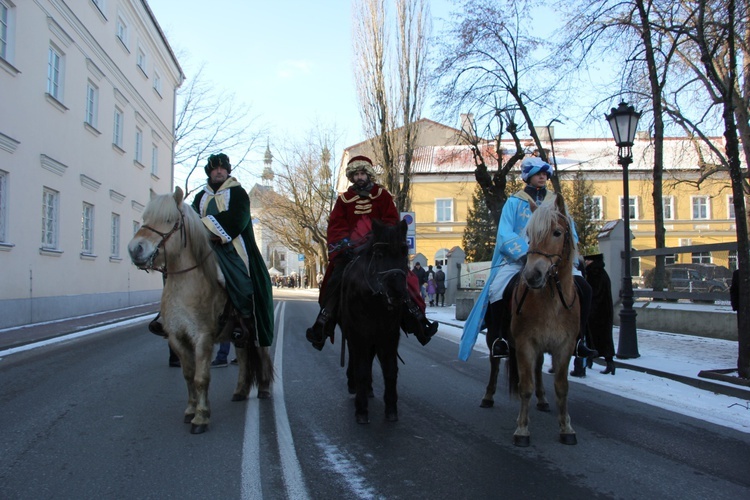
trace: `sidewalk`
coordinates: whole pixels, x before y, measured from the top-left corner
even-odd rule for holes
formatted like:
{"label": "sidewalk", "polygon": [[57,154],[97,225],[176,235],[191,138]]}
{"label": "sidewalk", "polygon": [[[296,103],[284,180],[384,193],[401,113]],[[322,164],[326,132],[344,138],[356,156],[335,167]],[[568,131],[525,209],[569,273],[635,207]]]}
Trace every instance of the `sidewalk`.
{"label": "sidewalk", "polygon": [[[637,333],[639,357],[631,359],[614,358],[617,370],[615,377],[621,375],[624,370],[631,370],[678,382],[711,392],[750,401],[750,381],[739,379],[736,372],[737,364],[738,346],[737,342],[682,334],[669,333],[638,329]],[[427,307],[427,318],[439,321],[441,325],[438,335],[452,338],[457,344],[460,340],[464,322],[455,319],[455,307]],[[593,368],[588,370],[587,379],[580,379],[589,385],[589,379],[605,380],[607,376],[601,375],[599,371],[603,365],[603,358],[597,358]],[[475,353],[484,356],[489,354],[483,335],[481,333],[474,348]],[[734,380],[729,382],[712,378],[717,370],[729,370],[734,372],[726,374],[725,378]],[[619,339],[619,328],[614,326],[613,338],[616,347]],[[571,376],[569,380],[577,380]],[[545,363],[549,363],[548,356]]]}
{"label": "sidewalk", "polygon": [[[732,341],[638,329],[637,333],[640,358],[615,360],[618,371],[616,377],[627,369],[682,383],[696,388],[750,401],[750,381],[744,381],[736,377],[737,342]],[[146,305],[115,310],[57,321],[34,324],[0,330],[0,353],[4,350],[98,327],[114,324],[143,316],[144,323],[158,312],[158,302]],[[444,307],[427,307],[427,317],[440,322],[439,336],[456,343],[460,341],[464,321],[455,320],[455,306]],[[278,299],[296,297],[308,299],[317,298],[317,289],[289,289],[273,289]],[[599,357],[586,378],[604,380],[599,372],[602,361]],[[488,351],[481,334],[474,349],[475,355],[488,356]],[[724,377],[735,380],[731,382],[709,378],[718,370],[735,370]],[[619,330],[616,326],[613,335],[616,345],[619,335]]]}

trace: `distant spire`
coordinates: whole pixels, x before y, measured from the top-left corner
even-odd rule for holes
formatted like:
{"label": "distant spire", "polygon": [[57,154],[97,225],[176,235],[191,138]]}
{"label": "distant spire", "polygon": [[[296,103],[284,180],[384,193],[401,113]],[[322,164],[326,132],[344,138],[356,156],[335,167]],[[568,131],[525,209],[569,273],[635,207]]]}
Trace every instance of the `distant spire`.
{"label": "distant spire", "polygon": [[261,176],[264,186],[270,187],[274,178],[274,173],[272,167],[273,156],[270,149],[270,139],[267,144],[267,148],[265,152],[264,159],[264,167],[263,172]]}

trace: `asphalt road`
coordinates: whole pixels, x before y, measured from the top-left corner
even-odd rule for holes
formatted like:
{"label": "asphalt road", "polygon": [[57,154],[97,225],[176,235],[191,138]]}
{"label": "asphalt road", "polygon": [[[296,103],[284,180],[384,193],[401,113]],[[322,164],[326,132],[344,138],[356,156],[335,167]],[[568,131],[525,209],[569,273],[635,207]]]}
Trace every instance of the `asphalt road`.
{"label": "asphalt road", "polygon": [[[456,360],[456,344],[437,338],[424,348],[413,338],[402,338],[399,380],[399,422],[391,423],[383,419],[382,383],[376,371],[370,425],[355,424],[352,397],[347,393],[344,369],[339,367],[339,343],[316,352],[304,339],[304,328],[313,320],[318,307],[313,301],[287,299],[277,303],[277,335],[273,354],[278,375],[272,399],[231,403],[237,367],[213,369],[211,387],[212,418],[208,433],[194,437],[181,419],[187,396],[180,369],[168,368],[166,342],[146,332],[146,322],[4,357],[0,362],[0,408],[3,426],[0,436],[0,499],[54,498],[500,498],[747,498],[750,493],[750,436],[576,384],[570,397],[571,421],[578,434],[578,446],[558,444],[556,414],[533,411],[531,418],[532,446],[524,449],[511,445],[518,405],[500,389],[493,409],[478,408],[488,373],[487,359],[476,355],[467,363]],[[544,380],[551,393],[551,377]]]}

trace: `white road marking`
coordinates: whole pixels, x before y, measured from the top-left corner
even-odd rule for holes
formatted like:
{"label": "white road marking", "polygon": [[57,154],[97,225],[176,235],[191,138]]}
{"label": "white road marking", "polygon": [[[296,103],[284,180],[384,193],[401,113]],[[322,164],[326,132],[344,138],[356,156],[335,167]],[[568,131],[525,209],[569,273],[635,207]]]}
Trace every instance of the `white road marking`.
{"label": "white road marking", "polygon": [[[286,302],[278,302],[275,311],[276,333],[276,346],[274,358],[275,378],[272,390],[276,430],[283,478],[286,491],[286,498],[291,498],[305,500],[309,498],[309,494],[307,490],[296,453],[285,404],[283,386],[283,358],[284,314]],[[250,398],[248,402],[243,444],[241,499],[262,499],[260,443],[259,402],[258,398]]]}

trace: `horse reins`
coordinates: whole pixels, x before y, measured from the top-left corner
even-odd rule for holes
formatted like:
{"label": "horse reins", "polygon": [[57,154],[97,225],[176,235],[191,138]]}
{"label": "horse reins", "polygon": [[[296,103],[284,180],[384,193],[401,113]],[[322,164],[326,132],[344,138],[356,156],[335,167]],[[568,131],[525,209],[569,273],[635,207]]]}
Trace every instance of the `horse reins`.
{"label": "horse reins", "polygon": [[[553,278],[554,285],[562,304],[566,310],[570,310],[575,305],[577,294],[574,292],[572,301],[568,304],[565,299],[559,277],[559,266],[563,260],[563,255],[559,254],[549,254],[536,250],[528,249],[527,254],[541,255],[549,259],[551,264],[545,281],[548,286],[552,287],[552,283],[549,278]],[[571,251],[571,244],[570,228],[565,231],[563,250],[564,257],[569,259]],[[530,288],[527,284],[519,302],[517,299],[517,307],[516,314],[520,316],[522,307]],[[551,290],[551,293],[554,297],[554,290]],[[518,295],[514,293],[514,299]],[[552,259],[556,257],[558,261]]]}
{"label": "horse reins", "polygon": [[[153,252],[145,266],[141,268],[147,272],[153,270],[162,273],[165,280],[169,274],[182,274],[194,270],[204,263],[210,254],[209,251],[202,261],[188,268],[177,271],[168,272],[167,266],[168,258],[165,244],[177,230],[180,230],[181,241],[183,248],[187,248],[187,242],[185,225],[184,220],[184,213],[180,210],[178,210],[180,214],[180,220],[176,221],[171,230],[165,233],[145,224],[141,226],[141,228],[150,230],[163,238],[156,246],[156,250]],[[161,247],[164,251],[164,266],[160,268],[154,267],[154,261],[158,254]]]}

